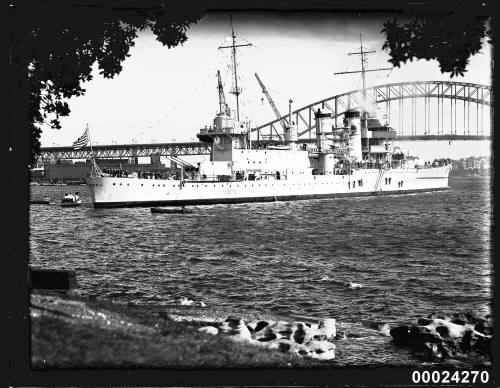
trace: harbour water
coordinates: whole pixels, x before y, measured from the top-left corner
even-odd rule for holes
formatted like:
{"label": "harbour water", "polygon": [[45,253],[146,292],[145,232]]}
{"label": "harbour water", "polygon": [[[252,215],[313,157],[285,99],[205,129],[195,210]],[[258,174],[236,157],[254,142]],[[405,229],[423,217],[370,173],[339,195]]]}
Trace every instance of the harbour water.
{"label": "harbour water", "polygon": [[[353,335],[337,343],[336,362],[340,365],[367,365],[418,362],[411,353],[392,344],[386,330],[396,325],[415,322],[417,318],[434,312],[446,314],[468,310],[482,316],[490,313],[492,270],[490,242],[491,211],[489,178],[450,178],[451,191],[398,196],[208,206],[196,207],[191,214],[152,214],[149,208],[93,209],[86,186],[31,186],[33,200],[49,195],[57,202],[52,205],[30,205],[30,264],[37,267],[76,270],[80,295],[109,298],[118,303],[177,305],[185,298],[211,306],[218,306],[264,317],[272,316],[284,319],[314,321],[325,316],[337,319],[339,329]],[[58,203],[64,192],[80,190],[83,206],[63,209]],[[479,360],[467,359],[459,362],[472,365]]]}

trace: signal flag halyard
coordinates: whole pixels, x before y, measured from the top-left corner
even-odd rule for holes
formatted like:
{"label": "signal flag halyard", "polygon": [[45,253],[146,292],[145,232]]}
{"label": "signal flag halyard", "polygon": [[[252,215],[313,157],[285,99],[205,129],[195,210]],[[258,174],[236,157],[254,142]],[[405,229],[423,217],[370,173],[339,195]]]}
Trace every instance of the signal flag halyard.
{"label": "signal flag halyard", "polygon": [[78,138],[73,144],[74,151],[75,150],[77,150],[88,144],[89,138],[88,125],[83,135]]}

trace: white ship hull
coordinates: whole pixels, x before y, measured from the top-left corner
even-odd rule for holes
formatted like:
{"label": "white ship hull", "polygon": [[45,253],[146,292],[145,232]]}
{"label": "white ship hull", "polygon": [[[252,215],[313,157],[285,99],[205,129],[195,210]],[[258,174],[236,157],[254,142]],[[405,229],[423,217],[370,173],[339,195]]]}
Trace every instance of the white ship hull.
{"label": "white ship hull", "polygon": [[209,204],[300,200],[306,199],[415,193],[416,192],[449,190],[448,181],[451,165],[441,167],[412,169],[406,168],[385,170],[369,169],[353,170],[351,175],[313,175],[281,180],[269,179],[234,181],[229,182],[188,180],[182,182],[178,180],[107,177],[89,177],[86,181],[91,193],[93,203],[96,208],[166,206],[200,205]]}

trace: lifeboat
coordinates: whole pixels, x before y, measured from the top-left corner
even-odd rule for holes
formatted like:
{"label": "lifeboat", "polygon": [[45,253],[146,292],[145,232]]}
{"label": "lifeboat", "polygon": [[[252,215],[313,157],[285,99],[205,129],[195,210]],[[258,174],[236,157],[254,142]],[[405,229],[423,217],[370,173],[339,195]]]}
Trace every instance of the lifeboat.
{"label": "lifeboat", "polygon": [[64,207],[69,207],[80,206],[81,204],[81,200],[77,191],[75,194],[71,194],[65,193],[61,201],[61,206]]}

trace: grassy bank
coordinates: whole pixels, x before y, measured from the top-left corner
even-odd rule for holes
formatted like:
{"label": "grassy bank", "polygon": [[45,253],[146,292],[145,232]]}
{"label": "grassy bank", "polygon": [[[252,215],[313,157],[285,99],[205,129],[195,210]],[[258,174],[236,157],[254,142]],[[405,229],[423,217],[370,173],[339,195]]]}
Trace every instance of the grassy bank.
{"label": "grassy bank", "polygon": [[226,312],[214,310],[201,313],[191,311],[201,319],[197,322],[179,322],[174,317],[180,313],[176,309],[163,306],[125,305],[114,304],[104,300],[94,300],[61,293],[33,292],[31,300],[31,357],[33,369],[86,368],[165,368],[169,369],[232,368],[318,368],[333,367],[335,363],[300,358],[292,354],[236,342],[226,337],[199,332],[198,328],[207,324],[213,319],[220,320]]}

